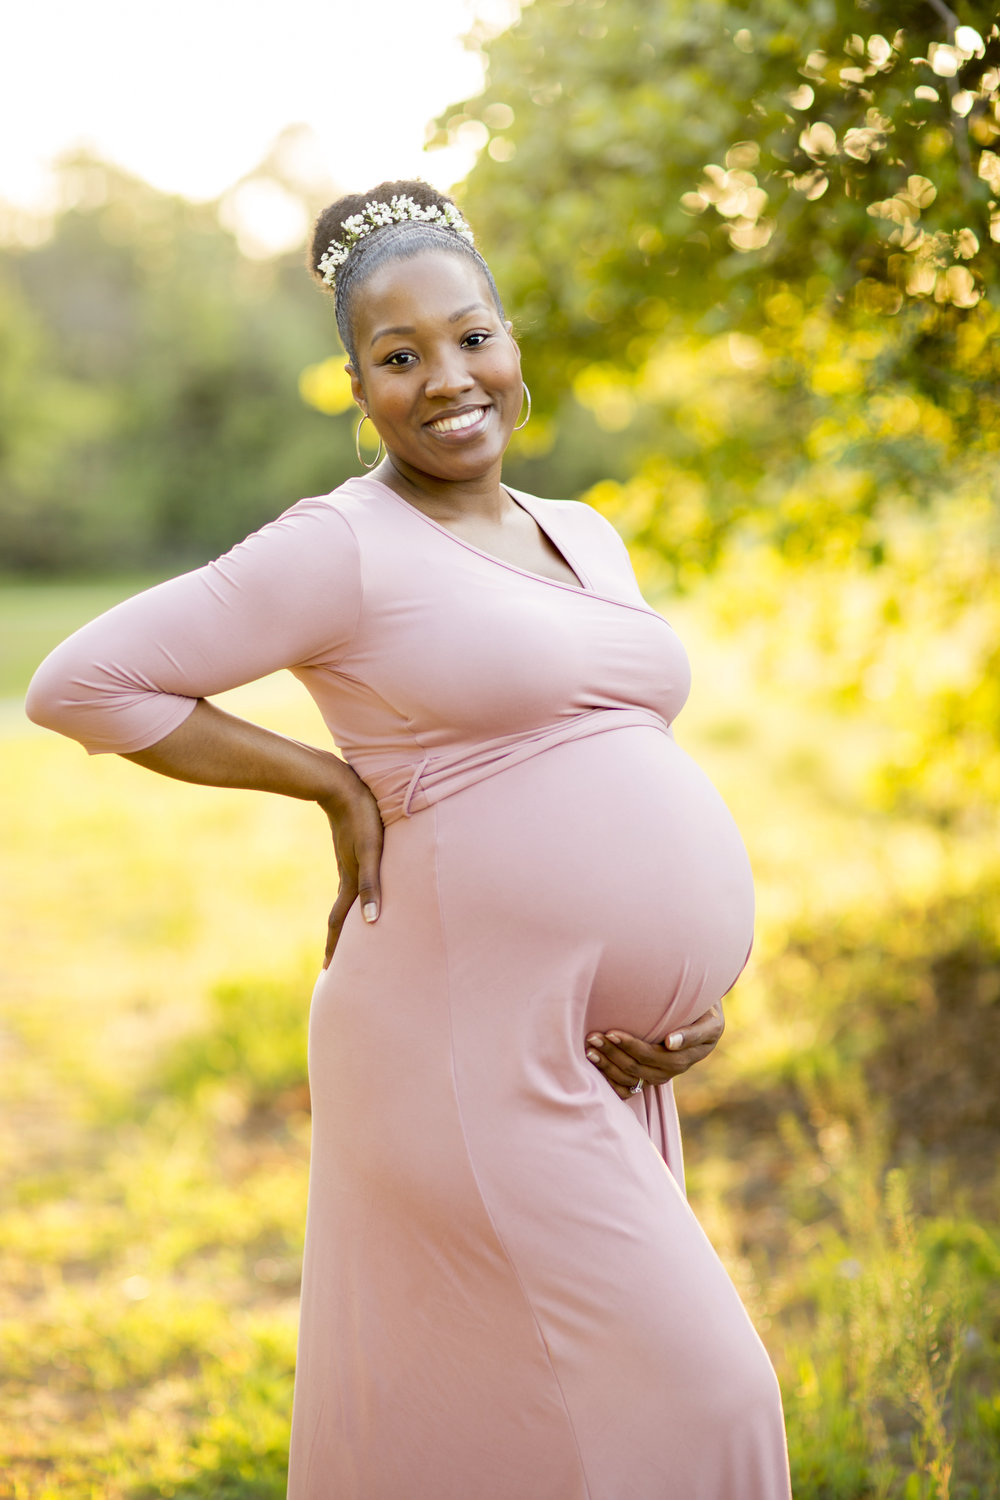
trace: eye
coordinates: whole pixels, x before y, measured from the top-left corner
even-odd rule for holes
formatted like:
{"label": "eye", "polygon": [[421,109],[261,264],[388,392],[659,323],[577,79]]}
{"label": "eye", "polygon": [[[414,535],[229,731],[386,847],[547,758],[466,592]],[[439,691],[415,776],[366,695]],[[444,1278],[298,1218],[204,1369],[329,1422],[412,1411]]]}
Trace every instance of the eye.
{"label": "eye", "polygon": [[409,351],[402,350],[400,351],[395,351],[383,361],[383,364],[397,368],[406,368],[416,357]]}
{"label": "eye", "polygon": [[487,341],[491,336],[489,333],[482,331],[475,331],[465,336],[463,343],[472,347],[479,347]]}

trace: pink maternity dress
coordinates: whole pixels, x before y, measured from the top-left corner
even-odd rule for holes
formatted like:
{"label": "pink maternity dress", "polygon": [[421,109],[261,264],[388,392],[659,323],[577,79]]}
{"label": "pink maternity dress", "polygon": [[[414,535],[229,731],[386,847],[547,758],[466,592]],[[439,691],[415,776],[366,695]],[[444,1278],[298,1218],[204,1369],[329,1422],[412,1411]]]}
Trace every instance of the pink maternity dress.
{"label": "pink maternity dress", "polygon": [[[102,752],[145,749],[179,726],[198,700],[287,666],[312,693],[339,748],[376,794],[386,826],[381,919],[368,927],[355,906],[312,1000],[309,1053],[313,1139],[289,1482],[290,1500],[788,1500],[783,1421],[775,1376],[734,1288],[683,1197],[679,1133],[669,1085],[622,1102],[584,1055],[587,1030],[619,1026],[655,1040],[699,1015],[733,985],[751,946],[753,894],[746,852],[724,803],[669,730],[689,691],[688,661],[672,629],[641,597],[623,545],[606,521],[586,505],[513,495],[553,542],[583,586],[539,576],[470,545],[367,476],[297,505],[214,563],[127,601],[70,638],[39,668],[28,699],[30,716]],[[388,1080],[362,1060],[404,1056]]]}

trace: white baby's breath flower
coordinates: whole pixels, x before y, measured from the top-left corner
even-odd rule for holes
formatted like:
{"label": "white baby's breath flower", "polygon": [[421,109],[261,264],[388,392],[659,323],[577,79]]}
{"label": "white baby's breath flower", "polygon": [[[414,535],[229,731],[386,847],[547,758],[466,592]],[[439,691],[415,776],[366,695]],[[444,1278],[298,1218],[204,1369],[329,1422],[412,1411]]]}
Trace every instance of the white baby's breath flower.
{"label": "white baby's breath flower", "polygon": [[350,216],[343,224],[344,239],[333,241],[317,263],[322,280],[333,287],[338,271],[346,261],[357,243],[375,230],[399,222],[409,221],[435,223],[456,233],[470,244],[474,243],[473,233],[459,211],[451,203],[441,207],[433,204],[425,206],[420,205],[407,194],[393,195],[388,204],[374,200],[367,202],[361,212]]}

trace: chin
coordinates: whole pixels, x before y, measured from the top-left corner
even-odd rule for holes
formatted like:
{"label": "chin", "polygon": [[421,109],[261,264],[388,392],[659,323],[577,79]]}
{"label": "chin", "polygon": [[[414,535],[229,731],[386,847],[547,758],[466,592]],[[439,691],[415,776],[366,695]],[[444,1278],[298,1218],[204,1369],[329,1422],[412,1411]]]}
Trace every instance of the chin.
{"label": "chin", "polygon": [[502,461],[507,447],[490,444],[483,444],[461,451],[445,454],[416,455],[411,459],[402,454],[398,455],[416,469],[440,480],[455,480],[475,478],[498,466]]}

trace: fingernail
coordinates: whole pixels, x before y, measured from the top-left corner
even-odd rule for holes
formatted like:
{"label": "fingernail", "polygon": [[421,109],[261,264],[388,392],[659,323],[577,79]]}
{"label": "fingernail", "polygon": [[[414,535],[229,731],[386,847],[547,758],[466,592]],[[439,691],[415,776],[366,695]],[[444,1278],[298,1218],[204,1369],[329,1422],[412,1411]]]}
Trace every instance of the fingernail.
{"label": "fingernail", "polygon": [[618,1045],[622,1039],[620,1034],[613,1032],[608,1033],[608,1039]]}
{"label": "fingernail", "polygon": [[378,908],[376,902],[365,903],[362,910],[363,918],[366,923],[374,923],[378,916]]}
{"label": "fingernail", "polygon": [[602,1060],[600,1053],[591,1049],[587,1051],[587,1056],[589,1060],[596,1063]]}
{"label": "fingernail", "polygon": [[674,1032],[668,1038],[666,1044],[668,1050],[677,1050],[683,1046],[684,1036],[682,1032]]}
{"label": "fingernail", "polygon": [[599,1036],[589,1037],[588,1042],[592,1047],[600,1048],[604,1046],[603,1039]]}

